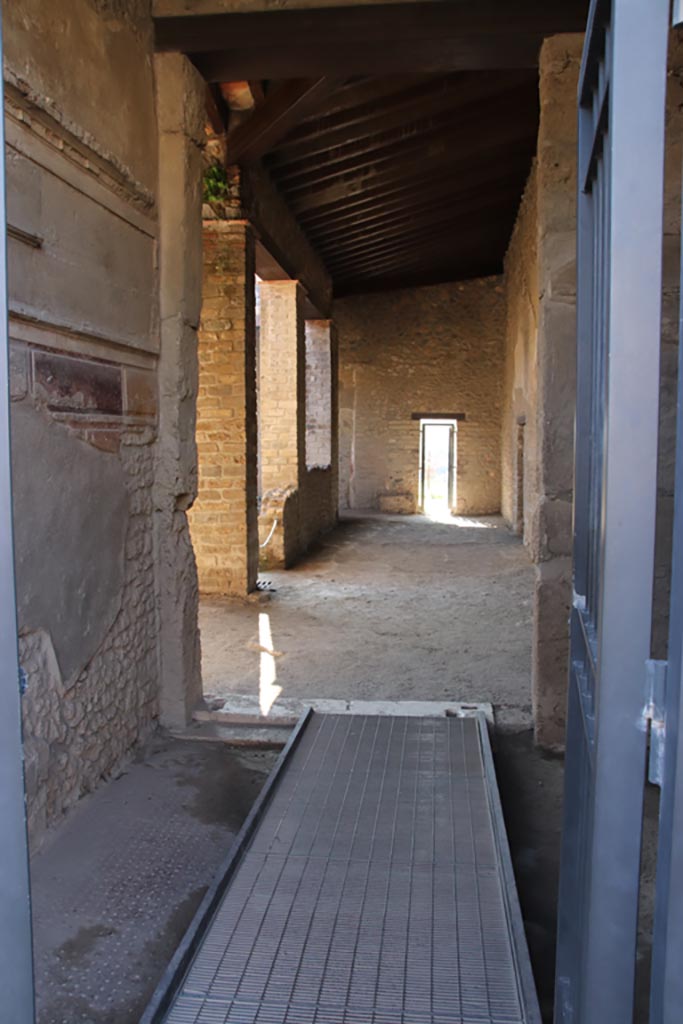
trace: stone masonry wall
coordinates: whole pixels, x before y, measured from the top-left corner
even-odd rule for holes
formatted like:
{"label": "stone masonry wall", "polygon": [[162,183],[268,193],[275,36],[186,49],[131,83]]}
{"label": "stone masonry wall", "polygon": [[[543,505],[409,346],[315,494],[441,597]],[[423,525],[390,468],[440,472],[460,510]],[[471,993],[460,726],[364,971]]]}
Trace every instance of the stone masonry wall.
{"label": "stone masonry wall", "polygon": [[503,398],[502,476],[502,514],[511,528],[523,534],[525,544],[530,542],[531,511],[538,492],[538,464],[536,440],[536,369],[539,302],[537,248],[537,174],[534,166],[528,181],[506,257],[505,270],[506,332]]}
{"label": "stone masonry wall", "polygon": [[340,339],[340,506],[350,508],[391,508],[416,512],[419,492],[419,423],[411,418],[413,413],[463,413],[466,419],[458,424],[457,511],[464,514],[492,513],[500,510],[501,463],[500,446],[504,331],[504,299],[501,279],[495,277],[466,282],[352,297],[334,302],[334,316]]}
{"label": "stone masonry wall", "polygon": [[[532,661],[532,699],[537,740],[545,747],[561,747],[564,739],[572,565],[573,418],[575,397],[576,93],[583,37],[571,34],[544,41],[540,63],[541,115],[536,163],[529,180],[505,262],[507,322],[503,414],[503,512],[510,525],[517,528],[518,480],[515,462],[521,419],[524,423],[523,535],[535,565]],[[664,233],[664,269],[656,569],[654,591],[653,655],[665,657],[668,610],[676,388],[681,125],[681,54],[675,39],[670,50]]]}

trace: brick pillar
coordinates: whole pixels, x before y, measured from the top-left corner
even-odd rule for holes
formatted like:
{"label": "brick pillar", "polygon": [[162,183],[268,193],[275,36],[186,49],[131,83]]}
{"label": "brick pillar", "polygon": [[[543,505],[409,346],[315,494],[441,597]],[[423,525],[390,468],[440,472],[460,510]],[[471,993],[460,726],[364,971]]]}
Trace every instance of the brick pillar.
{"label": "brick pillar", "polygon": [[256,380],[254,242],[250,226],[242,221],[214,221],[204,221],[204,261],[203,300],[199,334],[199,392],[197,414],[197,444],[199,460],[198,498],[191,512],[191,530],[197,561],[201,593],[244,595],[255,587],[258,565]]}
{"label": "brick pillar", "polygon": [[261,320],[259,344],[259,420],[262,493],[288,488],[299,488],[305,468],[305,329],[302,308],[303,293],[298,281],[261,282]]}

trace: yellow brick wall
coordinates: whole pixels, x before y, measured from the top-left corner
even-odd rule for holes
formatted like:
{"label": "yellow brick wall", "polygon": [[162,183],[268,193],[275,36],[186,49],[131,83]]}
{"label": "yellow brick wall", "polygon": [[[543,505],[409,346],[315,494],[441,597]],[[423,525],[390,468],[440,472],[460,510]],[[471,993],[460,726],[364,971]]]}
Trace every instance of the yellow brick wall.
{"label": "yellow brick wall", "polygon": [[254,291],[254,241],[249,225],[240,221],[215,221],[205,222],[203,302],[199,333],[199,387],[196,430],[199,468],[198,497],[190,513],[191,533],[197,561],[200,591],[214,594],[244,594],[255,587],[258,559],[256,456],[256,385]]}
{"label": "yellow brick wall", "polygon": [[493,513],[500,510],[501,468],[501,406],[505,325],[502,280],[496,276],[472,281],[350,297],[334,303],[334,316],[339,335],[340,381],[340,507],[416,510],[419,491],[419,423],[411,418],[414,413],[464,413],[465,421],[458,424],[457,451],[457,511],[464,514]]}

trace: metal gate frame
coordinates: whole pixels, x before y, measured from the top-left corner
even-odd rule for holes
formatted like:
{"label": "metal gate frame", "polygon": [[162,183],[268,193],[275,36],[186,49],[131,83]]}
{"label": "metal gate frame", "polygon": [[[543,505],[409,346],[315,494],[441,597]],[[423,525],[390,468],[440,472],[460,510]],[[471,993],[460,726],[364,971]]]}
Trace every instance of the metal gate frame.
{"label": "metal gate frame", "polygon": [[647,746],[646,677],[650,651],[657,470],[665,90],[669,0],[592,0],[579,85],[577,305],[577,397],[574,510],[574,570],[563,831],[560,882],[555,1009],[555,1024],[629,1024],[633,1013],[643,797]]}
{"label": "metal gate frame", "polygon": [[[660,780],[662,786],[659,821],[658,852],[650,995],[650,1024],[676,1024],[680,1019],[683,1002],[683,972],[680,965],[683,952],[683,742],[683,703],[680,698],[683,681],[683,263],[680,281],[679,345],[676,447],[672,564],[668,650],[663,703],[653,711],[659,720],[657,754],[663,747]],[[673,0],[673,26],[683,25],[683,0]]]}
{"label": "metal gate frame", "polygon": [[[27,835],[24,788],[13,544],[9,406],[9,363],[6,228],[4,112],[3,81],[0,73],[0,668],[0,987],[4,1019],[15,1024],[32,1024],[34,1016],[33,970]],[[2,62],[2,27],[0,18],[0,66]]]}

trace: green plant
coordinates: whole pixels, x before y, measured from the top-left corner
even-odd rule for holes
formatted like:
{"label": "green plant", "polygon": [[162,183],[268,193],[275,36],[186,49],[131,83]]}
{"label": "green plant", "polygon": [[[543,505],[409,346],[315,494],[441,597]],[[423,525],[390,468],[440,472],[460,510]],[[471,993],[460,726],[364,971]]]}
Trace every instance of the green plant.
{"label": "green plant", "polygon": [[218,164],[215,164],[208,168],[204,175],[203,190],[203,201],[206,203],[225,201],[229,195],[229,188],[225,171],[223,167]]}

